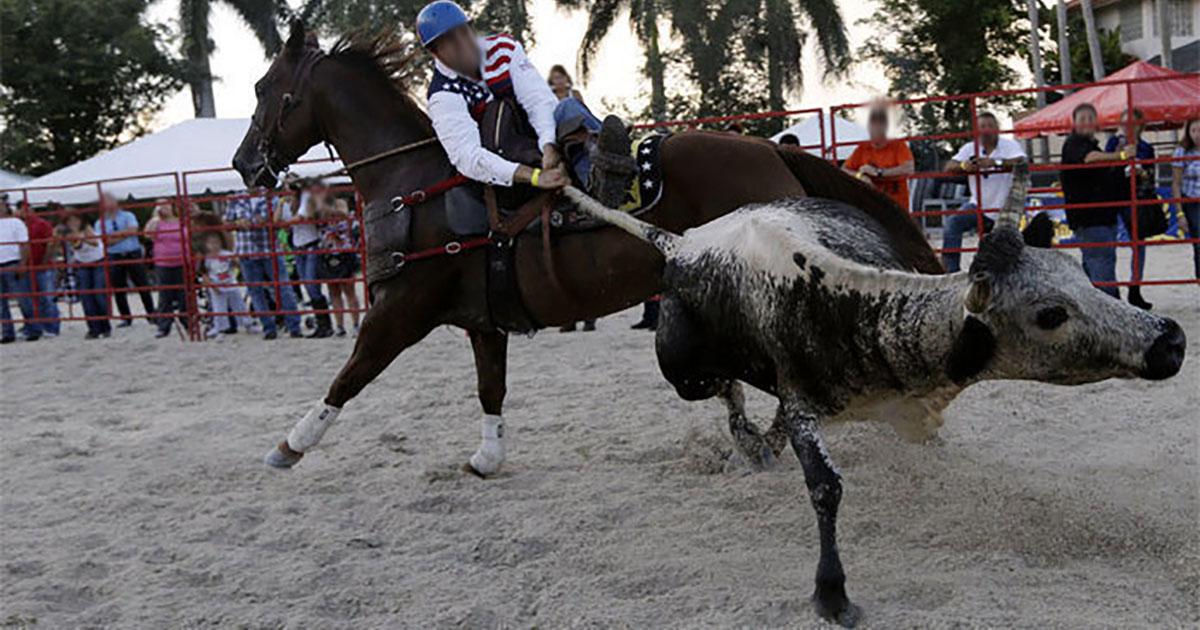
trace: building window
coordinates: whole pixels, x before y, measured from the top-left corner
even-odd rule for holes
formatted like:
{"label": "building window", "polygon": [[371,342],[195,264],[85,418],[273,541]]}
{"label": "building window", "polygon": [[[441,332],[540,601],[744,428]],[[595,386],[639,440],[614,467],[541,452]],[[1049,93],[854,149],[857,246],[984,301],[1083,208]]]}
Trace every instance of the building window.
{"label": "building window", "polygon": [[[1192,0],[1168,0],[1168,17],[1172,37],[1190,37],[1194,31],[1193,23]],[[1154,37],[1158,37],[1158,19],[1156,11],[1151,18],[1151,32]],[[1151,9],[1157,11],[1156,3]]]}
{"label": "building window", "polygon": [[1143,21],[1142,2],[1139,0],[1128,0],[1119,5],[1119,17],[1120,39],[1124,42],[1134,41],[1143,38]]}

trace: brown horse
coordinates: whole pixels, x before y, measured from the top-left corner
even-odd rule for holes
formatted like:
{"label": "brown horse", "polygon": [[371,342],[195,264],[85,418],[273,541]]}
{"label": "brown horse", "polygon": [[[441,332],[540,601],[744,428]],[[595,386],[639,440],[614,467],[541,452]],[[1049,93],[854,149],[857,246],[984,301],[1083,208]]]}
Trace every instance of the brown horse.
{"label": "brown horse", "polygon": [[[286,46],[256,86],[258,101],[252,124],[232,163],[250,186],[275,186],[278,173],[316,143],[330,142],[347,164],[434,136],[431,124],[399,77],[413,60],[391,35],[345,37],[326,54],[300,25],[294,24]],[[322,400],[269,455],[268,464],[289,467],[318,442],[343,407],[402,353],[439,325],[451,324],[468,330],[474,352],[479,396],[484,411],[483,444],[470,462],[474,472],[484,475],[495,472],[503,459],[503,426],[499,420],[506,389],[507,333],[496,326],[489,314],[484,249],[470,249],[455,255],[412,261],[389,278],[371,283],[372,301],[353,352]],[[871,214],[891,231],[914,271],[938,274],[943,270],[923,236],[904,211],[884,197],[820,159],[761,140],[723,134],[692,132],[669,137],[661,147],[665,191],[660,202],[642,218],[678,233],[751,203],[809,194],[843,200]],[[614,313],[659,292],[663,259],[657,250],[613,227],[600,228],[558,235],[553,245],[553,271],[536,236],[521,236],[515,242],[515,274],[528,315],[546,327]],[[352,180],[370,206],[449,178],[455,171],[439,145],[435,143],[353,169]],[[446,225],[442,198],[434,197],[414,209],[411,239],[415,250],[440,246],[457,238]],[[553,272],[562,280],[560,286],[549,282]]]}

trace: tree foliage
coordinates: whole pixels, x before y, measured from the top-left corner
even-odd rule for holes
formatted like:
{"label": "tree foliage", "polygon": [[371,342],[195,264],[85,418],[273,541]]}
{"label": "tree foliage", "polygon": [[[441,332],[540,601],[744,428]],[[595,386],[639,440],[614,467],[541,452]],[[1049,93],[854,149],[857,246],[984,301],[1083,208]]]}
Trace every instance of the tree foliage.
{"label": "tree foliage", "polygon": [[[413,31],[416,15],[430,0],[307,0],[296,13],[310,25],[318,28],[323,34],[337,36],[360,30],[393,27],[403,31]],[[529,45],[533,34],[531,28],[525,0],[458,0],[464,9],[474,17],[476,26],[481,32],[506,32]]]}
{"label": "tree foliage", "polygon": [[0,118],[5,126],[0,135],[0,160],[7,169],[39,175],[87,158],[145,132],[148,121],[170,95],[182,87],[183,65],[168,52],[168,34],[141,21],[147,0],[0,0],[0,59],[4,60],[0,81]]}
{"label": "tree foliage", "polygon": [[[882,36],[867,43],[861,50],[863,56],[881,63],[890,84],[890,96],[899,99],[940,94],[950,95],[1013,88],[1018,75],[1009,64],[1027,51],[1028,27],[1024,3],[1016,0],[881,0],[875,13],[864,22]],[[909,115],[906,122],[910,130],[928,134],[968,130],[970,126],[969,102],[951,101],[905,108]],[[1016,105],[1016,99],[995,99],[987,105],[992,109]]]}

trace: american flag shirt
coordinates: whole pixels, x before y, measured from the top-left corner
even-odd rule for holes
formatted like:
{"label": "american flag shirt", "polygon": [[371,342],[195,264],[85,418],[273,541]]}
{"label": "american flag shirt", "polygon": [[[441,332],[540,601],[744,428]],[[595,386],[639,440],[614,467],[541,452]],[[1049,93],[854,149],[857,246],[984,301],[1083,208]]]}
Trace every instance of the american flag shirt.
{"label": "american flag shirt", "polygon": [[457,73],[437,60],[428,92],[428,111],[438,138],[457,170],[473,180],[491,184],[510,186],[515,172],[519,165],[485,149],[480,138],[479,123],[485,108],[494,99],[512,95],[523,109],[537,134],[539,147],[555,143],[554,111],[558,101],[544,79],[528,59],[522,46],[508,35],[501,34],[478,38],[482,62],[480,70],[482,81],[477,81]]}

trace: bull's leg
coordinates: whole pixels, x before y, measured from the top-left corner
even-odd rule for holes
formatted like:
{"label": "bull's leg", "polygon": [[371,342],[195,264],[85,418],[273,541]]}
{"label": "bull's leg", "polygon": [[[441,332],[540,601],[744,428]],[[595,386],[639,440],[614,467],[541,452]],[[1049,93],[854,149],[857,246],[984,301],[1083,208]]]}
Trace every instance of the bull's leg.
{"label": "bull's leg", "polygon": [[467,471],[482,477],[494,474],[499,470],[505,455],[505,427],[502,417],[502,406],[506,391],[507,334],[500,332],[470,332],[476,367],[478,395],[484,414],[481,427],[482,439],[480,447],[472,456],[466,466]]}
{"label": "bull's leg", "polygon": [[775,457],[778,458],[786,447],[789,439],[785,408],[784,404],[781,402],[777,410],[777,414],[772,424],[763,438]]}
{"label": "bull's leg", "polygon": [[746,416],[743,388],[739,381],[731,380],[719,383],[718,395],[724,402],[728,411],[729,432],[737,449],[752,470],[760,471],[771,467],[775,460],[774,455],[758,429]]}
{"label": "bull's leg", "polygon": [[395,289],[389,291],[386,286],[375,292],[377,298],[365,316],[350,359],[345,363],[331,385],[325,398],[317,403],[293,428],[286,438],[267,454],[264,462],[276,468],[289,468],[297,463],[306,452],[317,445],[326,431],[336,420],[343,406],[379,375],[402,351],[424,338],[434,327],[440,314],[439,301],[443,295],[433,291],[407,291]]}
{"label": "bull's leg", "polygon": [[844,588],[845,577],[836,542],[836,518],[842,492],[840,476],[833,466],[818,431],[817,418],[800,399],[783,401],[787,427],[793,447],[802,465],[811,502],[817,516],[820,545],[820,555],[816,573],[816,584],[813,600],[817,613],[823,618],[836,622],[845,627],[853,627],[857,622],[860,612],[848,599]]}

